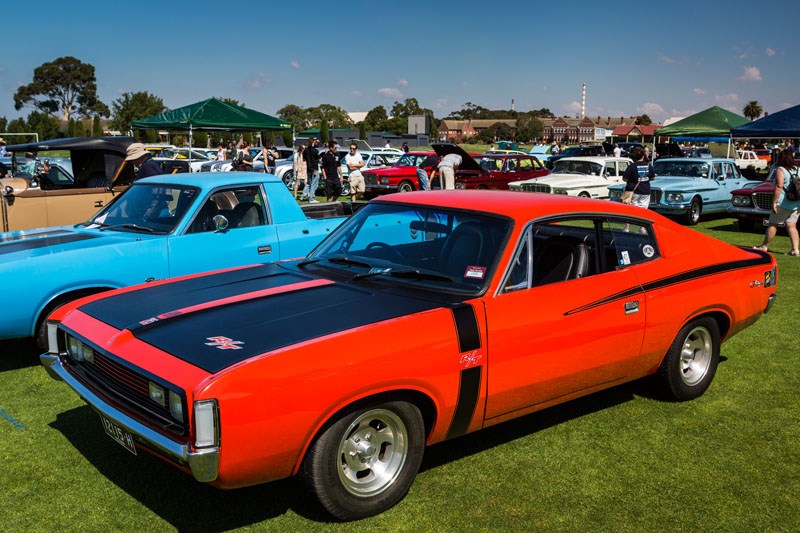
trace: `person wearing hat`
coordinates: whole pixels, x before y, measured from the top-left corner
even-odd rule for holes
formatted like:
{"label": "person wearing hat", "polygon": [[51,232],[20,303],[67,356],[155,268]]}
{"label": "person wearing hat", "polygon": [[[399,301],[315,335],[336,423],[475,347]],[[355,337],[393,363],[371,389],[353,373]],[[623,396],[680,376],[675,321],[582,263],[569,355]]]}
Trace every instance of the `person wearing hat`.
{"label": "person wearing hat", "polygon": [[1,137],[0,138],[0,157],[4,157],[8,156],[8,153],[6,149],[6,144],[5,140]]}
{"label": "person wearing hat", "polygon": [[160,165],[152,159],[152,155],[145,149],[143,143],[133,143],[127,147],[127,156],[124,161],[134,164],[137,169],[134,181],[148,177],[163,174],[163,171]]}

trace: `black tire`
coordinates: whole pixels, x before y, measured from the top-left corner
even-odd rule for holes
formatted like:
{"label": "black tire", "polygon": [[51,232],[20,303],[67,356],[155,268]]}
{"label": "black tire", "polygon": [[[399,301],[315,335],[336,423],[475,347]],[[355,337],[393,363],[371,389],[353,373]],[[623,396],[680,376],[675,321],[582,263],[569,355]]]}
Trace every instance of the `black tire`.
{"label": "black tire", "polygon": [[411,183],[407,181],[404,181],[399,184],[398,188],[398,192],[402,193],[406,192],[410,192],[414,191],[414,187]]}
{"label": "black tire", "polygon": [[674,400],[681,401],[691,400],[700,396],[708,389],[714,377],[719,362],[720,344],[720,334],[717,322],[711,318],[706,317],[692,321],[681,329],[668,351],[659,369],[659,375],[667,392]]}
{"label": "black tire", "polygon": [[283,180],[287,187],[291,190],[293,190],[295,178],[294,180],[294,174],[293,170],[288,170],[284,173],[283,178]]}
{"label": "black tire", "polygon": [[755,226],[755,221],[751,219],[740,218],[738,221],[738,226],[739,230],[749,232],[754,230]]}
{"label": "black tire", "polygon": [[702,204],[699,198],[695,197],[692,200],[688,211],[684,217],[684,219],[687,225],[695,225],[699,222],[702,211]]}
{"label": "black tire", "polygon": [[[342,416],[333,422],[311,446],[303,464],[302,475],[309,491],[329,513],[341,520],[356,520],[384,512],[404,498],[413,482],[421,464],[424,450],[425,434],[422,416],[418,408],[412,404],[401,401],[393,401],[360,408]],[[376,469],[371,466],[380,463],[380,468]]]}
{"label": "black tire", "polygon": [[97,289],[95,290],[85,290],[60,296],[49,304],[43,311],[38,318],[35,336],[35,340],[37,348],[43,351],[48,351],[47,317],[62,306],[72,301],[98,292],[102,292],[105,289]]}
{"label": "black tire", "polygon": [[351,192],[349,181],[344,181],[342,186],[342,190],[341,195],[344,196],[350,196]]}
{"label": "black tire", "polygon": [[588,192],[584,191],[580,193],[579,192],[578,197],[585,198],[591,198],[591,196]]}

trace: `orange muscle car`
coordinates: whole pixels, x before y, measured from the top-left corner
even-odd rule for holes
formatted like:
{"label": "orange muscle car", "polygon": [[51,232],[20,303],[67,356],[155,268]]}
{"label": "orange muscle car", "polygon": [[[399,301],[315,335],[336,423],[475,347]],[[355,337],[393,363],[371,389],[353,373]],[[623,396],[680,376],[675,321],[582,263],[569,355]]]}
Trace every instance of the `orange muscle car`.
{"label": "orange muscle car", "polygon": [[777,266],[770,254],[732,246],[678,225],[652,211],[616,203],[564,196],[457,190],[407,193],[374,200],[331,234],[306,259],[244,267],[174,279],[91,296],[60,308],[48,321],[49,351],[41,359],[51,376],[64,381],[98,412],[106,433],[133,453],[150,452],[217,488],[235,488],[300,474],[323,507],[341,520],[357,519],[384,511],[402,499],[415,479],[426,446],[654,373],[676,401],[697,398],[709,387],[718,365],[720,344],[767,313],[775,297]]}

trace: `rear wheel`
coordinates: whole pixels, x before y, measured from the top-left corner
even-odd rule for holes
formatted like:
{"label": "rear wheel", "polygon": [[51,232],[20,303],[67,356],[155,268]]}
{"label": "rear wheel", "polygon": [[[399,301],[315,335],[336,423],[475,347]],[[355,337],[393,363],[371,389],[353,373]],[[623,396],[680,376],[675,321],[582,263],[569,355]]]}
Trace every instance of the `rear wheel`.
{"label": "rear wheel", "polygon": [[578,197],[585,198],[591,198],[590,194],[588,192],[584,191],[580,193],[579,192]]}
{"label": "rear wheel", "polygon": [[342,190],[341,195],[344,196],[349,196],[351,193],[351,188],[349,182],[350,181],[344,181],[342,186]]}
{"label": "rear wheel", "polygon": [[283,180],[287,187],[288,189],[292,190],[294,186],[295,176],[293,170],[288,170],[284,173],[283,178]]}
{"label": "rear wheel", "polygon": [[425,439],[423,419],[418,408],[409,402],[396,401],[378,404],[355,410],[342,416],[326,429],[310,448],[303,465],[302,473],[309,490],[326,510],[341,520],[354,520],[380,513],[392,507],[405,496],[414,480],[422,460]]}
{"label": "rear wheel", "polygon": [[668,392],[675,400],[684,401],[696,398],[703,394],[711,384],[719,362],[720,340],[719,326],[713,319],[707,317],[695,320],[683,327],[673,342],[659,369],[659,375]]}

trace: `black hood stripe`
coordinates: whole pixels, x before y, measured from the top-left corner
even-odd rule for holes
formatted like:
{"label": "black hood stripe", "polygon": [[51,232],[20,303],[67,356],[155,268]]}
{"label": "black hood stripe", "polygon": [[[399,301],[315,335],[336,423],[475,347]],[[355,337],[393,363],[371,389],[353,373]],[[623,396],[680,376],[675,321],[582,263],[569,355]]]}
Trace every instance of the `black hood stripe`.
{"label": "black hood stripe", "polygon": [[[211,373],[216,372],[249,358],[295,344],[370,324],[444,307],[454,307],[463,301],[424,300],[413,296],[409,291],[399,291],[386,285],[342,282],[333,282],[297,271],[280,264],[267,264],[254,267],[204,276],[113,295],[81,306],[81,311],[120,330],[131,328],[133,335],[144,342]],[[191,312],[172,315],[175,310],[175,302],[180,302],[182,309],[191,308]],[[252,299],[241,296],[264,291]],[[150,321],[160,315],[167,315],[169,319]],[[225,305],[208,305],[210,301],[221,304],[225,298]]]}
{"label": "black hood stripe", "polygon": [[566,312],[565,316],[588,310],[621,299],[630,297],[643,292],[656,290],[680,283],[731,271],[762,265],[770,265],[772,260],[771,256],[766,252],[752,251],[759,254],[760,258],[727,262],[691,270],[650,282],[642,286],[633,287],[588,304]]}
{"label": "black hood stripe", "polygon": [[83,233],[70,233],[66,233],[43,237],[37,235],[28,237],[24,237],[19,240],[14,239],[9,242],[0,244],[0,255],[57,245],[97,238],[99,236]]}

